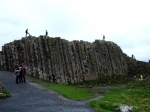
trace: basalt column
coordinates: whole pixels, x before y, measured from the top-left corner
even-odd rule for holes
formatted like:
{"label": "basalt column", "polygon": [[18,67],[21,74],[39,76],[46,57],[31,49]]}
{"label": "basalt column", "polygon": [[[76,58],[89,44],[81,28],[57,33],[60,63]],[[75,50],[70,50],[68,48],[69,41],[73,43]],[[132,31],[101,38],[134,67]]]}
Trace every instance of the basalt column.
{"label": "basalt column", "polygon": [[15,40],[12,42],[6,44],[2,47],[2,51],[0,51],[0,70],[14,71],[14,68],[15,64],[24,64],[27,70],[27,75],[29,75],[46,81],[58,83],[78,83],[86,81],[97,80],[104,80],[104,77],[113,77],[110,79],[114,79],[120,77],[124,77],[127,75],[128,71],[128,66],[126,61],[126,57],[120,48],[120,47],[115,44],[115,43],[103,40],[95,40],[95,42],[91,43],[92,42],[78,41],[72,41],[70,42],[64,39],[62,39],[58,37],[54,38],[46,36],[34,37],[29,36],[29,37],[22,38],[21,40]]}

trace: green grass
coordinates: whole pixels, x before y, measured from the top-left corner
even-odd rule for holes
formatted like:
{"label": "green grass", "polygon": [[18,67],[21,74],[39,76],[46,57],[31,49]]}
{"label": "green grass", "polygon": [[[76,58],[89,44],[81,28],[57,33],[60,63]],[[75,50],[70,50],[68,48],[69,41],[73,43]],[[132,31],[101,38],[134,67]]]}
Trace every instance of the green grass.
{"label": "green grass", "polygon": [[93,91],[89,88],[80,88],[75,86],[71,86],[67,85],[69,86],[65,85],[56,84],[52,84],[50,85],[44,85],[47,87],[55,91],[56,91],[61,94],[65,97],[73,100],[84,100],[89,99],[93,97],[94,97]]}
{"label": "green grass", "polygon": [[52,84],[48,82],[42,81],[32,77],[27,76],[27,78],[28,80],[38,84],[45,87],[53,90],[61,94],[65,97],[73,100],[77,100],[81,101],[82,100],[86,100],[94,97],[95,91],[94,92],[91,88],[83,86],[75,85],[66,85],[56,84]]}
{"label": "green grass", "polygon": [[11,97],[11,94],[5,89],[3,89],[3,93],[7,96],[4,96],[0,97],[0,99],[5,98]]}
{"label": "green grass", "polygon": [[94,101],[88,103],[89,105],[93,107],[97,110],[100,110],[104,112],[113,112],[118,111],[120,106],[123,105],[133,106],[133,110],[136,112],[150,112],[150,85],[148,85],[142,82],[136,82],[134,83],[130,83],[127,88],[121,89],[116,89],[112,90],[105,94],[105,96],[101,99]]}
{"label": "green grass", "polygon": [[[89,105],[96,109],[104,112],[118,112],[121,105],[124,105],[133,106],[133,108],[134,112],[150,112],[150,84],[147,84],[143,82],[138,82],[138,81],[136,82],[128,83],[128,85],[126,88],[120,89],[113,89],[106,93],[104,93],[104,97],[98,100],[90,102],[87,104]],[[56,91],[61,94],[65,97],[74,100],[84,100],[92,98],[97,91],[92,91],[94,90],[90,88],[92,87],[101,85],[101,84],[93,83],[92,85],[92,83],[80,85],[66,85],[56,84],[52,84],[48,82],[42,81],[35,78],[29,77],[27,77],[27,79],[33,82],[55,91]],[[106,85],[102,85],[103,86],[108,86]]]}
{"label": "green grass", "polygon": [[5,97],[11,97],[11,95],[5,88],[3,93],[7,96]]}

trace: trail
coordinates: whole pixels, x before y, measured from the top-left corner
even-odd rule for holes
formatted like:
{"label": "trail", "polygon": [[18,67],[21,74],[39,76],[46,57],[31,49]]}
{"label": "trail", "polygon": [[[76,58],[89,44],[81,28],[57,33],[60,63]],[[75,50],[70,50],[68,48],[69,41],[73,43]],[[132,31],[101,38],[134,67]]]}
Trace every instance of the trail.
{"label": "trail", "polygon": [[11,94],[11,97],[6,99],[0,99],[0,112],[97,112],[86,104],[87,101],[76,101],[70,100],[57,93],[53,91],[40,86],[31,82],[27,81],[27,83],[22,83],[16,84],[15,81],[15,75],[12,73],[8,72],[4,72],[0,71],[0,81],[4,86]]}

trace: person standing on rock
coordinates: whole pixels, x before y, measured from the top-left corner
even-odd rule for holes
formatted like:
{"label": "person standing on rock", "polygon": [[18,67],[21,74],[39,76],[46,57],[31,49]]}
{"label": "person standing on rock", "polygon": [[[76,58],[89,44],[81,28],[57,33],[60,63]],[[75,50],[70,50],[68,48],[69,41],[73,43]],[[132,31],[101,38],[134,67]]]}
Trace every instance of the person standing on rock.
{"label": "person standing on rock", "polygon": [[26,38],[28,33],[30,37],[30,33],[29,33],[27,28],[25,32],[26,34]]}
{"label": "person standing on rock", "polygon": [[105,35],[103,35],[103,40],[105,40]]}
{"label": "person standing on rock", "polygon": [[132,53],[132,57],[131,55],[132,59],[135,59],[135,57]]}
{"label": "person standing on rock", "polygon": [[45,36],[48,36],[48,33],[46,29],[46,33]]}

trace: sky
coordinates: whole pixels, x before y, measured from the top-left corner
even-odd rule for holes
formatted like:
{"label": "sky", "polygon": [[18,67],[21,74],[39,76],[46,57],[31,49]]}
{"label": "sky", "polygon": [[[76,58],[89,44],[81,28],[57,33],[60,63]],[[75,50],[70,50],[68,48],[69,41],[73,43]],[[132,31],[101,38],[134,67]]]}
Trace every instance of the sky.
{"label": "sky", "polygon": [[82,40],[92,42],[98,39],[102,40],[104,34],[106,41],[111,41],[115,42],[119,46],[120,46],[123,52],[130,56],[133,54],[137,60],[142,61],[148,62],[150,59],[150,0],[0,0],[0,50],[3,45],[12,41],[22,39],[20,38],[25,37],[25,30],[28,28],[29,33],[33,36],[37,37],[41,35],[45,35],[45,30],[47,30],[50,37],[60,37],[69,41],[76,40]]}

